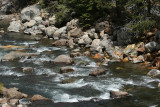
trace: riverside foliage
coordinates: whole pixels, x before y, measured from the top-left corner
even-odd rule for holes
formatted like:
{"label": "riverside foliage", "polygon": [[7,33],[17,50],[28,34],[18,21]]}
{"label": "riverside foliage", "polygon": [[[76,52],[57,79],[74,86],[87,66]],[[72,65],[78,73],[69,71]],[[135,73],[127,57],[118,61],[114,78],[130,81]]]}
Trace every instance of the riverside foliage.
{"label": "riverside foliage", "polygon": [[154,27],[159,27],[156,21],[158,16],[154,14],[153,15],[151,11],[153,6],[155,6],[159,4],[160,0],[31,0],[31,3],[40,2],[40,5],[47,10],[51,15],[55,15],[57,20],[57,25],[62,25],[73,18],[77,17],[80,21],[81,26],[84,28],[89,28],[93,26],[94,24],[98,19],[108,15],[110,15],[111,19],[115,19],[112,21],[116,24],[123,26],[129,25],[129,27],[136,31],[139,29],[141,29],[137,32],[142,32],[145,30],[149,30],[153,28]]}

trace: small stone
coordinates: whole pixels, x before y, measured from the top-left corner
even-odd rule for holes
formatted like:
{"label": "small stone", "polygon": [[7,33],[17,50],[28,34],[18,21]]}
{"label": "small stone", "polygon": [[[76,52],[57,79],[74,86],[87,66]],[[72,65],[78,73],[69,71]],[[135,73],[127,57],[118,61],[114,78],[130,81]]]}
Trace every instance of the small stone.
{"label": "small stone", "polygon": [[62,80],[62,84],[66,84],[75,82],[75,78],[68,78],[70,79],[66,79]]}
{"label": "small stone", "polygon": [[105,75],[106,73],[107,72],[103,69],[97,68],[95,69],[91,72],[90,72],[89,76],[94,76]]}
{"label": "small stone", "polygon": [[73,69],[69,67],[62,67],[60,70],[60,72],[61,74],[66,73],[74,72],[74,69]]}
{"label": "small stone", "polygon": [[19,99],[11,99],[9,102],[11,106],[14,106],[18,104]]}
{"label": "small stone", "polygon": [[3,107],[12,107],[8,104],[6,103],[1,106]]}
{"label": "small stone", "polygon": [[7,103],[7,98],[0,98],[0,105]]}
{"label": "small stone", "polygon": [[28,72],[26,73],[30,72],[33,72],[35,70],[31,67],[24,67],[23,70],[23,72]]}
{"label": "small stone", "polygon": [[72,58],[68,57],[70,56],[64,55],[60,55],[53,60],[54,64],[73,64],[73,62]]}
{"label": "small stone", "polygon": [[47,100],[51,100],[40,95],[34,95],[31,99],[31,101],[34,101],[32,102],[36,101]]}
{"label": "small stone", "polygon": [[147,74],[148,76],[155,77],[160,77],[160,70],[154,69],[150,70]]}
{"label": "small stone", "polygon": [[133,63],[139,63],[144,62],[144,57],[141,55],[136,58],[133,58],[133,61],[132,59]]}
{"label": "small stone", "polygon": [[129,62],[129,58],[127,57],[126,56],[123,60],[123,62]]}
{"label": "small stone", "polygon": [[77,53],[72,53],[71,52],[70,57],[77,57],[83,55],[79,52],[75,52]]}
{"label": "small stone", "polygon": [[158,88],[160,88],[160,82],[158,85]]}
{"label": "small stone", "polygon": [[88,51],[87,51],[83,53],[85,56],[90,56],[92,54]]}
{"label": "small stone", "polygon": [[120,98],[125,97],[129,95],[128,92],[120,91],[110,91],[110,97],[113,98]]}

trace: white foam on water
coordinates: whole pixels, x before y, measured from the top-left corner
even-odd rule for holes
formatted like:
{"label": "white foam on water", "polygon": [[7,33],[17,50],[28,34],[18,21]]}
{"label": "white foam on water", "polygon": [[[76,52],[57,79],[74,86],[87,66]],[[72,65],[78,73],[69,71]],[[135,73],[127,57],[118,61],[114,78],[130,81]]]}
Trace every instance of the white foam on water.
{"label": "white foam on water", "polygon": [[78,99],[75,97],[70,97],[72,96],[66,93],[62,93],[64,94],[59,94],[55,96],[58,100],[54,102],[78,102]]}
{"label": "white foam on water", "polygon": [[33,49],[39,53],[46,51],[52,51],[47,47],[43,47],[39,48],[35,48]]}
{"label": "white foam on water", "polygon": [[45,74],[49,75],[53,75],[57,74],[50,69],[44,68],[40,69],[36,69],[35,71],[36,75],[41,75]]}
{"label": "white foam on water", "polygon": [[148,106],[151,107],[158,107],[158,105],[151,105],[153,106]]}
{"label": "white foam on water", "polygon": [[63,75],[59,74],[55,75],[57,76],[51,81],[56,82],[61,82],[64,77]]}
{"label": "white foam on water", "polygon": [[10,83],[11,85],[18,86],[20,84],[18,83],[12,83],[14,82]]}
{"label": "white foam on water", "polygon": [[72,102],[70,103],[75,102],[84,101],[88,101],[92,99],[94,97],[86,97],[75,95],[70,95],[67,93],[65,93],[61,91],[53,91],[55,92],[51,92],[51,93],[53,97],[52,98],[55,103],[62,102]]}
{"label": "white foam on water", "polygon": [[67,89],[74,88],[78,88],[88,85],[88,83],[84,82],[83,79],[81,79],[72,83],[64,84],[56,84],[60,87],[67,88]]}
{"label": "white foam on water", "polygon": [[20,43],[21,45],[30,46],[28,45],[33,45],[38,43],[38,41],[30,41],[32,42],[27,41],[29,42],[24,42]]}
{"label": "white foam on water", "polygon": [[0,75],[5,76],[12,76],[10,75],[15,76],[21,77],[19,76],[24,76],[26,74],[19,73],[9,70],[5,71],[0,72]]}
{"label": "white foam on water", "polygon": [[95,62],[90,62],[90,64],[85,67],[98,67]]}
{"label": "white foam on water", "polygon": [[0,66],[0,75],[5,76],[12,76],[10,75],[15,76],[24,76],[26,74],[15,72],[17,71],[12,71],[9,67],[5,66]]}
{"label": "white foam on water", "polygon": [[98,97],[101,99],[110,99],[110,94],[111,93],[107,92],[102,94]]}

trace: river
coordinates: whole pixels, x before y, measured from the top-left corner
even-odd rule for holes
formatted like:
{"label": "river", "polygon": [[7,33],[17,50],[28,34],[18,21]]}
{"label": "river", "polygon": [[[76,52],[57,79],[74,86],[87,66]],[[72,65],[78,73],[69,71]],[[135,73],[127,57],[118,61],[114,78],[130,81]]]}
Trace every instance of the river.
{"label": "river", "polygon": [[[72,50],[71,50],[66,47],[55,47],[51,46],[52,40],[44,39],[38,42],[31,38],[31,36],[18,33],[6,33],[2,34],[2,38],[0,38],[0,46],[14,45],[17,46],[25,46],[28,48],[16,49],[0,49],[0,58],[11,51],[19,51],[35,53],[40,53],[39,57],[32,57],[29,59],[23,58],[19,61],[15,62],[0,62],[0,82],[4,84],[8,88],[13,87],[17,87],[20,91],[29,95],[39,94],[46,97],[51,99],[60,106],[64,107],[64,105],[69,105],[66,107],[71,107],[73,106],[78,107],[78,105],[82,107],[87,107],[91,106],[98,107],[137,107],[158,107],[160,104],[160,89],[157,88],[157,86],[160,81],[160,79],[148,77],[146,75],[149,70],[145,68],[142,64],[120,63],[116,62],[112,63],[107,66],[99,66],[107,71],[106,75],[101,76],[97,77],[92,77],[88,75],[94,68],[98,67],[96,64],[96,60],[94,60],[90,57],[84,56],[77,57],[73,59],[75,63],[71,66],[76,72],[64,74],[60,74],[59,71],[62,66],[57,66],[49,61],[62,54],[69,55]],[[126,98],[118,99],[110,99],[110,94],[108,93],[112,90],[118,91],[120,90],[129,92],[131,96]],[[22,72],[22,67],[34,67],[34,72],[30,73],[26,73]],[[74,81],[66,84],[62,84],[62,80],[66,79],[71,79]],[[102,99],[96,102],[90,101],[92,99]]]}

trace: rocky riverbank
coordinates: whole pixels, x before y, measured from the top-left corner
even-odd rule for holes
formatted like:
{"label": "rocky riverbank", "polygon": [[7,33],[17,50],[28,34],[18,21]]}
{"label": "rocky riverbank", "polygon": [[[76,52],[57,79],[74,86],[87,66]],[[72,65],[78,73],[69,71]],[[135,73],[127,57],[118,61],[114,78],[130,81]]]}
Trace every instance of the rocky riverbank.
{"label": "rocky riverbank", "polygon": [[[155,39],[152,39],[154,35],[159,39],[158,35],[159,35],[157,30],[154,32],[148,32],[148,41],[151,41],[149,42],[141,42],[134,44],[132,44],[135,40],[136,38],[134,32],[130,31],[130,29],[126,28],[121,28],[118,30],[114,30],[109,18],[108,17],[102,22],[98,22],[95,24],[95,28],[90,29],[86,31],[85,31],[80,27],[78,19],[73,19],[64,26],[60,28],[55,27],[56,20],[54,15],[50,17],[49,13],[48,13],[41,9],[39,5],[35,4],[36,5],[29,6],[25,8],[21,11],[20,18],[14,18],[10,24],[9,28],[8,26],[8,31],[13,32],[23,32],[27,34],[31,35],[35,37],[35,40],[40,40],[44,38],[53,39],[54,41],[52,45],[55,46],[67,46],[74,49],[75,48],[79,47],[87,49],[91,52],[99,55],[103,57],[104,61],[103,62],[107,64],[110,60],[111,59],[122,60],[120,61],[126,62],[130,61],[133,63],[143,63],[147,66],[159,69],[160,68],[158,55],[159,57],[159,43],[155,41],[152,41]],[[71,56],[82,56],[80,55],[82,54],[74,52],[76,53],[71,53]],[[126,46],[118,46],[115,44],[122,45],[127,44],[131,44],[125,47]],[[39,35],[43,35],[44,36],[39,36]]]}

